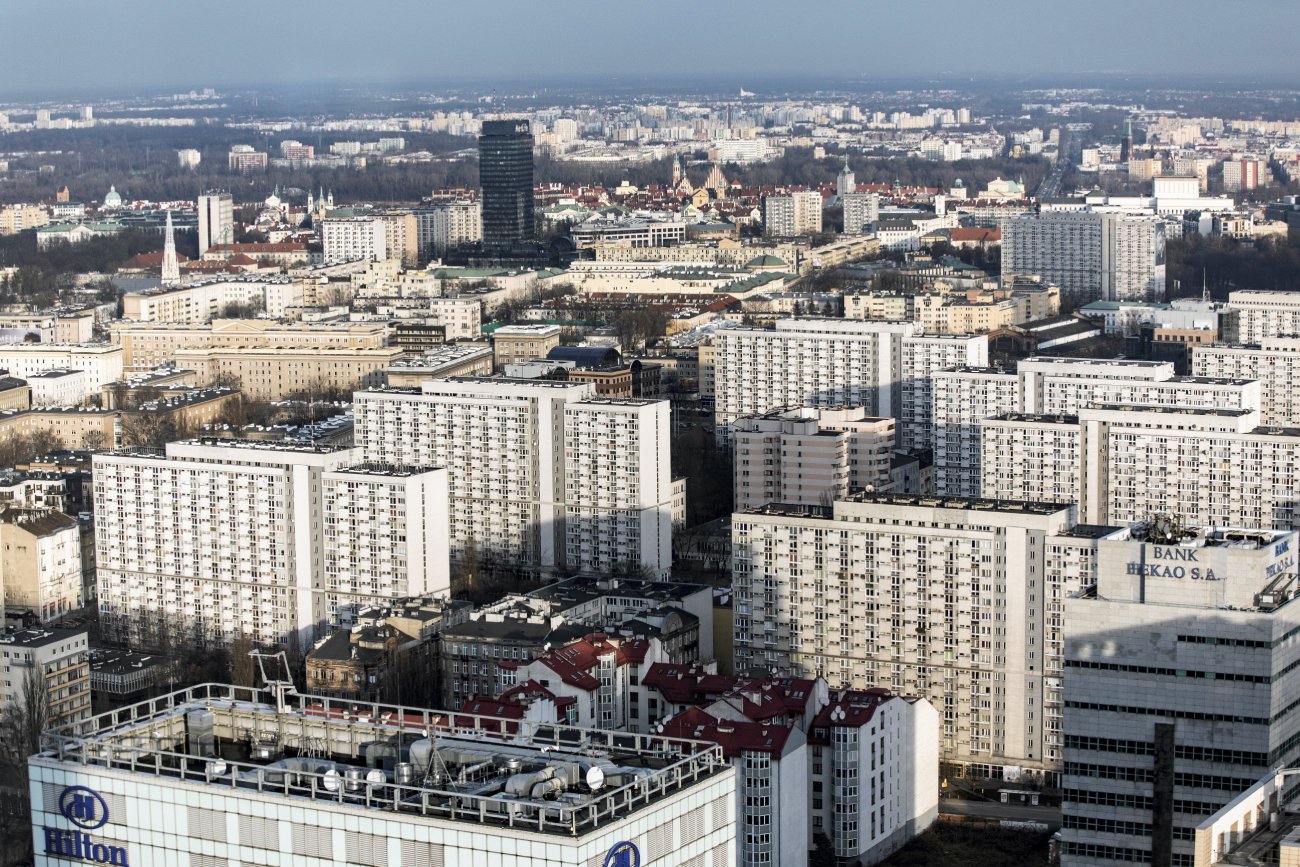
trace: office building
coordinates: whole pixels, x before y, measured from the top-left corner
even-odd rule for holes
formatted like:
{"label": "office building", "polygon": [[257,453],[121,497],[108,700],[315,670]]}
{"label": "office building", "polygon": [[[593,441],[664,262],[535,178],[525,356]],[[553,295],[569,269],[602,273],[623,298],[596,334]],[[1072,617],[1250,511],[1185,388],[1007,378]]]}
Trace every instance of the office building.
{"label": "office building", "polygon": [[261,275],[243,274],[193,280],[178,286],[170,286],[125,293],[123,297],[123,319],[142,322],[187,323],[205,323],[221,317],[225,309],[231,305],[258,310],[276,319],[285,318],[287,308],[308,303],[306,283],[283,275]]}
{"label": "office building", "polygon": [[216,348],[359,349],[383,348],[388,341],[389,325],[382,322],[284,322],[268,319],[217,319],[202,323],[118,320],[109,326],[110,340],[122,348],[124,368],[129,371],[151,371],[171,364],[179,350]]}
{"label": "office building", "polygon": [[391,389],[361,392],[354,396],[355,437],[367,460],[436,465],[448,468],[451,494],[451,539],[453,558],[497,559],[530,571],[552,572],[585,564],[602,571],[618,565],[665,575],[670,565],[672,489],[668,456],[669,406],[667,401],[596,399],[595,384],[538,380],[456,378],[425,381],[421,391]]}
{"label": "office building", "polygon": [[1060,288],[1063,300],[1073,307],[1097,300],[1120,301],[1159,301],[1165,296],[1164,225],[1161,217],[1113,212],[1073,211],[1046,211],[1009,218],[1003,223],[1002,276],[1006,282],[1017,276],[1037,275]]}
{"label": "office building", "polygon": [[[352,700],[288,694],[267,705],[265,690],[206,684],[98,720],[92,732],[69,726],[48,733],[49,750],[30,760],[33,832],[39,859],[146,865],[237,862],[248,865],[275,865],[298,859],[380,867],[490,863],[506,867],[549,867],[553,865],[731,865],[735,858],[735,773],[714,744],[649,735],[619,735],[555,724],[538,728],[525,719],[374,704],[359,717]],[[217,759],[216,745],[247,743],[257,750],[260,760]],[[131,742],[129,758],[115,747]]]}
{"label": "office building", "polygon": [[887,490],[891,483],[891,466],[895,444],[895,419],[869,416],[859,408],[825,408],[803,407],[736,419],[733,425],[734,475],[734,509],[741,512],[771,503],[818,505],[845,497],[854,489]]}
{"label": "office building", "polygon": [[309,643],[317,631],[349,619],[348,606],[449,590],[449,566],[444,552],[447,514],[445,470],[357,464],[357,451],[342,447],[230,440],[171,442],[164,453],[123,451],[94,456],[98,598],[101,620],[107,634],[148,644],[159,627],[176,630],[202,644],[225,644],[240,635],[259,643]]}
{"label": "office building", "polygon": [[1300,759],[1300,646],[1293,637],[1300,624],[1296,610],[1296,532],[1187,525],[1176,517],[1112,534],[1098,541],[1095,582],[1065,599],[1065,705],[1061,864],[1069,867],[1119,863],[1194,864],[1198,826],[1273,769],[1294,767]]}
{"label": "office building", "polygon": [[1081,587],[1093,533],[1076,525],[1073,505],[921,497],[887,493],[853,495],[829,507],[772,505],[733,515],[732,542],[736,669],[760,665],[791,676],[819,676],[854,689],[882,686],[895,693],[927,697],[940,712],[940,756],[980,777],[1022,773],[1048,780],[1059,768],[1060,680],[1051,667],[1061,598]]}
{"label": "office building", "polygon": [[528,120],[484,120],[479,141],[479,158],[482,236],[485,251],[492,253],[507,253],[534,238],[533,139]]}
{"label": "office building", "polygon": [[816,234],[822,232],[822,210],[823,204],[820,192],[812,190],[780,195],[769,195],[763,201],[763,218],[764,234],[773,237],[792,237],[801,235]]}
{"label": "office building", "polygon": [[233,198],[229,192],[221,191],[210,191],[199,196],[197,200],[199,252],[200,257],[211,247],[218,244],[234,244],[234,223]]}

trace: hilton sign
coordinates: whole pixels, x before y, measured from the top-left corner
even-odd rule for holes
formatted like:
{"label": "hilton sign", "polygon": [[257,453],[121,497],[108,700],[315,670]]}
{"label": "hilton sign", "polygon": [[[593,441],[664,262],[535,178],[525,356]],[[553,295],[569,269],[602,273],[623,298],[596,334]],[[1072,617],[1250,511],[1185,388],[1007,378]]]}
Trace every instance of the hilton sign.
{"label": "hilton sign", "polygon": [[126,848],[99,842],[85,831],[97,830],[107,823],[109,816],[107,805],[102,796],[87,787],[71,786],[64,789],[59,798],[59,812],[76,827],[72,830],[47,827],[42,827],[45,843],[44,854],[64,859],[129,867]]}

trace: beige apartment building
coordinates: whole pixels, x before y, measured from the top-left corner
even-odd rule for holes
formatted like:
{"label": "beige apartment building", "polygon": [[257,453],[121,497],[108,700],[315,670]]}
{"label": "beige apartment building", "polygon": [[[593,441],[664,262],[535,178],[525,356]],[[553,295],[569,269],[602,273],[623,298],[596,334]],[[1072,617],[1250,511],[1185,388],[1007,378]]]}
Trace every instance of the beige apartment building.
{"label": "beige apartment building", "polygon": [[801,407],[737,419],[733,424],[735,459],[735,511],[754,509],[770,503],[824,505],[847,496],[852,489],[886,490],[891,482],[891,462],[895,439],[895,419],[869,416],[862,407],[821,408]]}
{"label": "beige apartment building", "polygon": [[509,325],[496,329],[492,335],[496,363],[499,368],[509,363],[546,358],[551,349],[559,346],[561,331],[560,325]]}
{"label": "beige apartment building", "polygon": [[237,381],[247,399],[280,400],[293,393],[332,389],[352,390],[377,387],[384,384],[386,370],[406,354],[400,347],[347,348],[343,347],[220,347],[177,350],[175,361],[178,367],[194,370],[199,382]]}
{"label": "beige apartment building", "polygon": [[216,319],[209,324],[123,321],[114,324],[110,332],[112,341],[122,346],[124,354],[123,365],[128,370],[149,370],[171,363],[177,352],[184,349],[239,348],[367,349],[384,347],[388,341],[389,329],[386,323],[287,323],[256,319]]}
{"label": "beige apartment building", "polygon": [[32,612],[43,624],[80,608],[82,599],[81,531],[76,520],[61,512],[49,510],[9,509],[0,514],[0,586],[6,610]]}

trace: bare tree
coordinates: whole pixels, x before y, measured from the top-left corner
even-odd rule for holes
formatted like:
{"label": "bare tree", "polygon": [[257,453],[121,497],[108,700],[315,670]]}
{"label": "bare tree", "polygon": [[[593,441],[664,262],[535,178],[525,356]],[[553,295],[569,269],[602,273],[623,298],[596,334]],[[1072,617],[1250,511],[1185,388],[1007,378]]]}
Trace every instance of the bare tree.
{"label": "bare tree", "polygon": [[34,661],[23,672],[22,691],[18,700],[10,702],[4,709],[0,721],[0,750],[4,750],[4,761],[17,766],[25,765],[27,757],[39,751],[41,734],[49,727],[52,720],[52,707],[42,666]]}

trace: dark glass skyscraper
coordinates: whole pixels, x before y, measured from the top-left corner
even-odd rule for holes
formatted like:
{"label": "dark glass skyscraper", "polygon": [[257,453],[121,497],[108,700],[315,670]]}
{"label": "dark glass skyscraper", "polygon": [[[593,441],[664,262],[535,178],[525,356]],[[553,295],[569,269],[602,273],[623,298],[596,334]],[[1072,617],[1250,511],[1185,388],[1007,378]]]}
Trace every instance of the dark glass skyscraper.
{"label": "dark glass skyscraper", "polygon": [[488,120],[483,122],[479,143],[480,184],[482,199],[482,225],[484,250],[491,253],[507,253],[534,239],[533,146],[533,140],[528,120]]}

